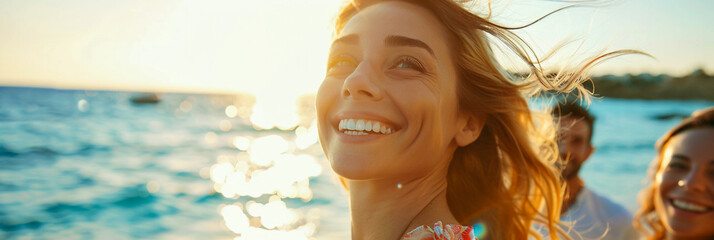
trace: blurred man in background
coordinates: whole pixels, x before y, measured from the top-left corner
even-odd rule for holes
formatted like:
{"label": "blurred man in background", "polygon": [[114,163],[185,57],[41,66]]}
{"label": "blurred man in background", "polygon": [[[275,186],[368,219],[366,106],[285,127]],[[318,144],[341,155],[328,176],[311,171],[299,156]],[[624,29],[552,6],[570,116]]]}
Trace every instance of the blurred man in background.
{"label": "blurred man in background", "polygon": [[579,177],[579,172],[583,164],[595,150],[591,142],[593,134],[594,118],[588,111],[572,101],[568,103],[561,103],[551,109],[558,131],[559,137],[558,142],[561,161],[561,171],[566,187],[562,208],[562,214],[561,221],[572,224],[572,228],[568,233],[575,239],[580,239],[579,235],[586,239],[601,239],[605,240],[614,239],[638,239],[637,233],[632,225],[632,218],[629,212],[622,206],[586,188],[584,181]]}

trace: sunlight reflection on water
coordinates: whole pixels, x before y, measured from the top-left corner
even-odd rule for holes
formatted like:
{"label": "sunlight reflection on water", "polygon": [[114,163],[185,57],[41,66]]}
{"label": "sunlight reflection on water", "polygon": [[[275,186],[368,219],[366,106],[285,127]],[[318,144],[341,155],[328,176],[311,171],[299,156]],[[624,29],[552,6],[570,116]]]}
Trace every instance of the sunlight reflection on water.
{"label": "sunlight reflection on water", "polygon": [[253,113],[250,117],[250,121],[256,129],[270,129],[275,127],[281,130],[289,130],[299,124],[299,117],[297,114],[297,107],[294,103],[297,101],[288,97],[283,97],[271,95],[269,96],[256,96],[256,102],[253,108]]}
{"label": "sunlight reflection on water", "polygon": [[[270,102],[283,101],[274,96],[260,105],[261,100],[249,94],[218,95],[165,93],[156,102],[138,103],[133,98],[146,94],[123,92],[102,92],[92,95],[80,90],[13,89],[3,91],[0,96],[13,100],[0,110],[0,117],[4,117],[0,131],[5,133],[0,141],[0,174],[5,177],[0,180],[0,239],[102,239],[107,237],[121,239],[343,239],[349,230],[347,201],[318,144],[313,97],[288,98],[280,104]],[[259,122],[261,111],[264,118],[290,120],[284,121]]]}
{"label": "sunlight reflection on water", "polygon": [[[249,198],[244,207],[240,202],[220,207],[219,211],[227,228],[239,235],[234,239],[309,239],[316,232],[319,220],[316,208],[305,212],[289,208],[283,198],[296,198],[308,203],[314,197],[310,185],[310,178],[319,176],[323,169],[314,156],[296,153],[318,143],[316,120],[311,116],[298,116],[296,107],[277,106],[276,101],[262,101],[259,97],[252,109],[249,119],[256,130],[276,128],[283,130],[294,129],[295,141],[288,141],[282,136],[274,134],[260,137],[236,136],[232,138],[232,146],[244,152],[232,155],[220,155],[208,171],[209,177],[214,184],[214,190],[228,199]],[[225,115],[229,118],[239,117],[246,118],[239,108],[229,104],[225,109]],[[205,141],[209,144],[216,141],[215,133],[210,132],[205,135]],[[222,120],[218,129],[230,131],[230,121]],[[314,119],[307,125],[300,125],[300,117]],[[259,202],[262,196],[269,196],[268,201],[264,203]]]}

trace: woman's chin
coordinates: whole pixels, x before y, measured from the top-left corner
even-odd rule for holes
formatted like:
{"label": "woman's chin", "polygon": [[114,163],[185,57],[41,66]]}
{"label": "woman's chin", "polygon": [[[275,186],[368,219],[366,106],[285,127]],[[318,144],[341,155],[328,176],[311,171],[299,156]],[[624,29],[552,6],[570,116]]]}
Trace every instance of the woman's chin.
{"label": "woman's chin", "polygon": [[690,223],[689,224],[681,223],[673,223],[675,224],[670,223],[669,230],[672,236],[678,239],[712,239],[713,235],[712,235],[711,231],[706,231],[711,227],[698,224],[694,224]]}
{"label": "woman's chin", "polygon": [[353,163],[346,161],[335,161],[331,161],[331,166],[334,172],[341,177],[351,180],[366,180],[372,178],[376,175],[374,169],[371,169],[367,166],[363,166],[366,164],[361,164]]}

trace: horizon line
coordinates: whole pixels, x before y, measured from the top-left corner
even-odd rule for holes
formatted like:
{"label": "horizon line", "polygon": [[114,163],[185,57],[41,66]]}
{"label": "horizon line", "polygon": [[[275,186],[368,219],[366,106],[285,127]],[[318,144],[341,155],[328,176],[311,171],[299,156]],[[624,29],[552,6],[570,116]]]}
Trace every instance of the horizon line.
{"label": "horizon line", "polygon": [[[40,79],[22,79],[0,78],[0,87],[17,87],[74,90],[107,91],[132,92],[163,93],[176,93],[199,94],[219,94],[232,95],[243,94],[256,95],[248,91],[222,88],[218,87],[195,87],[176,85],[159,86],[153,85],[138,85],[106,84],[106,86],[102,86],[95,84],[89,84],[85,85],[79,84],[42,84]],[[697,67],[688,73],[681,75],[671,75],[667,73],[662,73],[656,74],[647,72],[637,73],[629,73],[615,74],[611,73],[599,74],[593,74],[589,77],[594,78],[606,76],[621,76],[632,75],[636,76],[646,74],[654,76],[666,75],[672,77],[686,77],[693,73],[701,70],[708,75],[714,75],[714,73],[711,74],[702,67]],[[316,92],[317,89],[314,91],[303,93],[302,95]],[[44,81],[47,83],[52,83],[57,81]],[[513,73],[520,74],[518,71]]]}

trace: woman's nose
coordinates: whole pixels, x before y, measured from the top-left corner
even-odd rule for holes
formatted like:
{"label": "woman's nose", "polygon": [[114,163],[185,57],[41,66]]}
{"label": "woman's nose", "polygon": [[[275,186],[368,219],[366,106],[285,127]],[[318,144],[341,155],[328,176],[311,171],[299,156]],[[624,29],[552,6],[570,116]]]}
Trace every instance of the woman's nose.
{"label": "woman's nose", "polygon": [[383,91],[378,84],[377,80],[378,76],[374,68],[363,62],[346,78],[343,84],[342,95],[343,98],[351,98],[354,100],[370,100],[375,101],[380,100],[383,96]]}
{"label": "woman's nose", "polygon": [[704,176],[700,176],[701,174],[695,171],[692,171],[683,178],[678,181],[678,185],[685,188],[685,189],[693,191],[705,191],[706,189],[706,179],[704,179]]}

